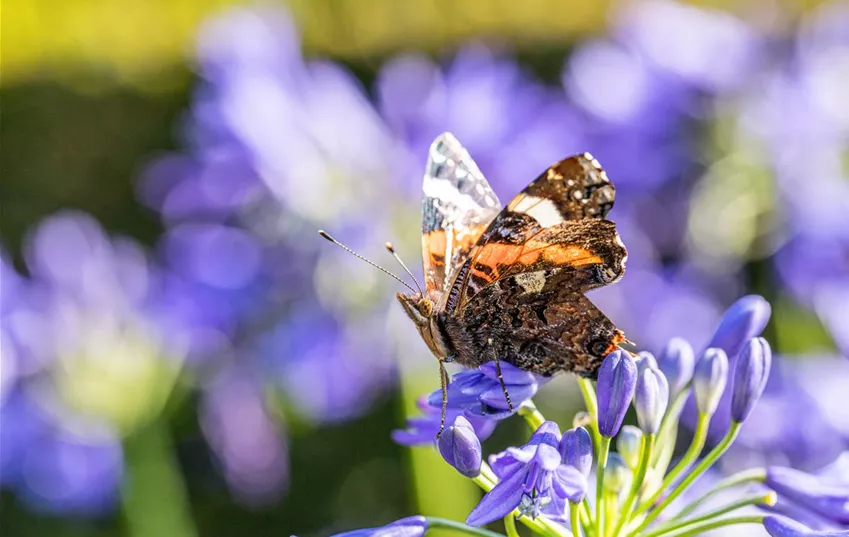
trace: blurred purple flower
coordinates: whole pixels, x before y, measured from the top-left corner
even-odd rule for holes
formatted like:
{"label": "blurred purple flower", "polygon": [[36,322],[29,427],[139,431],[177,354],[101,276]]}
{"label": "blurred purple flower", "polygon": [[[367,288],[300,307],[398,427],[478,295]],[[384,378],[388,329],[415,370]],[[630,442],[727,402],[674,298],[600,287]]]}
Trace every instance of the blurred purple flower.
{"label": "blurred purple flower", "polygon": [[428,530],[428,523],[426,518],[421,516],[411,516],[377,528],[369,528],[350,531],[334,535],[333,537],[423,537]]}
{"label": "blurred purple flower", "polygon": [[707,348],[696,364],[693,379],[693,392],[696,407],[700,415],[706,415],[711,416],[715,413],[726,386],[728,378],[728,359],[726,353],[720,348]]}
{"label": "blurred purple flower", "polygon": [[[769,467],[765,483],[781,497],[791,500],[796,506],[809,510],[834,524],[845,526],[849,524],[849,476],[841,476],[843,482],[839,484],[831,484],[826,480],[794,469],[783,467]],[[828,476],[832,478],[837,476]]]}
{"label": "blurred purple flower", "polygon": [[676,395],[686,388],[692,378],[695,365],[695,356],[691,345],[685,340],[681,338],[672,338],[660,353],[658,361],[660,370],[663,372],[669,384],[669,391],[671,397]]}
{"label": "blurred purple flower", "polygon": [[733,363],[736,363],[735,359],[747,341],[761,334],[769,321],[771,314],[771,306],[763,297],[756,295],[748,295],[737,300],[727,309],[713,335],[708,347],[722,349]]}
{"label": "blurred purple flower", "polygon": [[659,431],[661,421],[666,412],[669,399],[669,390],[666,378],[659,369],[647,367],[638,372],[634,397],[634,404],[640,429],[647,434],[655,434]]}
{"label": "blurred purple flower", "polygon": [[752,338],[744,346],[738,357],[732,380],[732,391],[731,418],[736,422],[741,423],[747,419],[765,389],[771,367],[771,348],[764,338]]}

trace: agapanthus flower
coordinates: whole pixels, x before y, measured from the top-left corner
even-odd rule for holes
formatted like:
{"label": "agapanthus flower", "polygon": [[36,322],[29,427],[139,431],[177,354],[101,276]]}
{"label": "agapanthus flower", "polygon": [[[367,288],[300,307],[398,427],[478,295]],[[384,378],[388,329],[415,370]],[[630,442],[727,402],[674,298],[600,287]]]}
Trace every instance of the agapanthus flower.
{"label": "agapanthus flower", "polygon": [[635,391],[637,379],[637,367],[632,357],[626,351],[618,350],[608,355],[604,360],[598,374],[599,426],[599,431],[603,436],[612,437],[616,435],[622,423]]}
{"label": "agapanthus flower", "polygon": [[[550,379],[540,375],[520,369],[506,362],[500,362],[502,376],[511,404],[507,402],[494,362],[489,362],[476,369],[461,371],[453,376],[448,386],[448,408],[463,410],[467,416],[479,416],[494,419],[502,419],[511,415],[519,409],[524,401],[534,396],[541,385]],[[436,390],[428,396],[428,404],[441,409],[442,399],[442,390]]]}
{"label": "agapanthus flower", "polygon": [[785,517],[775,516],[767,516],[764,521],[764,526],[771,537],[849,537],[849,530],[813,530],[795,521]]}
{"label": "agapanthus flower", "polygon": [[526,445],[519,448],[509,448],[503,452],[490,458],[490,465],[500,481],[481,501],[472,511],[467,518],[467,523],[474,526],[482,525],[503,517],[519,506],[525,497],[529,498],[532,511],[530,516],[538,516],[542,507],[550,505],[549,509],[565,514],[565,503],[569,501],[578,502],[586,490],[586,477],[576,468],[565,464],[558,448],[560,437],[559,427],[554,422],[545,422],[537,430]]}
{"label": "agapanthus flower", "polygon": [[[765,484],[783,497],[794,503],[797,507],[808,510],[833,523],[840,525],[849,525],[849,476],[840,476],[842,483],[832,484],[828,478],[814,476],[791,468],[779,467],[767,468]],[[837,476],[828,476],[833,481]]]}
{"label": "agapanthus flower", "polygon": [[[392,431],[391,436],[396,443],[407,446],[426,445],[433,444],[439,431],[441,422],[441,409],[428,404],[427,399],[423,397],[417,401],[417,405],[422,414],[406,419],[406,429],[399,429]],[[465,414],[464,410],[457,408],[446,408],[445,423],[452,423],[460,416],[464,416],[472,426],[477,437],[482,441],[488,439],[497,425],[498,421],[484,417]]]}
{"label": "agapanthus flower", "polygon": [[464,416],[457,416],[452,423],[442,433],[437,442],[438,450],[445,460],[462,474],[468,477],[475,477],[480,475],[482,459],[482,450],[480,440],[470,422]]}
{"label": "agapanthus flower", "polygon": [[701,356],[695,367],[693,381],[694,397],[698,411],[703,415],[713,415],[716,410],[727,383],[728,377],[728,359],[724,350],[717,348],[708,348]]}

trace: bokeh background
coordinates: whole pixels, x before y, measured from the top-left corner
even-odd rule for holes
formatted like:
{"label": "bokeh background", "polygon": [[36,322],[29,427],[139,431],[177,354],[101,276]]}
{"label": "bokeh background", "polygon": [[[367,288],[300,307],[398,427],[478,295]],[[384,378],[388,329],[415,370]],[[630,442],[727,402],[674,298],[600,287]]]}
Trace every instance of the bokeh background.
{"label": "bokeh background", "polygon": [[[670,336],[686,336],[697,348],[707,342],[722,310],[740,295],[759,292],[773,303],[773,317],[766,334],[780,356],[766,394],[723,470],[771,461],[813,471],[831,461],[849,445],[845,391],[849,381],[849,51],[849,8],[842,2],[671,2],[325,0],[253,3],[219,0],[4,0],[2,8],[2,111],[0,355],[0,533],[5,536],[315,536],[387,522],[414,513],[463,518],[480,494],[426,447],[407,449],[389,438],[415,410],[416,398],[438,386],[436,366],[394,300],[398,284],[317,237],[316,228],[328,229],[361,253],[392,266],[382,244],[389,239],[419,275],[420,183],[428,144],[448,129],[465,144],[504,202],[552,162],[588,150],[602,162],[618,188],[613,214],[631,254],[625,280],[591,296],[642,349],[657,351]],[[566,376],[546,386],[538,398],[546,416],[568,424],[581,402]],[[485,447],[498,450],[520,438],[523,426],[513,420],[502,423]]]}

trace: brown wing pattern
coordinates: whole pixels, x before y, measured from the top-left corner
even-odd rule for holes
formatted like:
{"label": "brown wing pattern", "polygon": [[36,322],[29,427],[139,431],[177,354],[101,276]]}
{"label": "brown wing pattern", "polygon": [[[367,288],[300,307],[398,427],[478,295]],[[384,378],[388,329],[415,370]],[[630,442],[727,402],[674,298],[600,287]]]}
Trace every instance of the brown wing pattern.
{"label": "brown wing pattern", "polygon": [[504,278],[520,273],[544,271],[561,267],[578,268],[574,273],[576,289],[581,292],[617,281],[623,274],[627,253],[612,222],[604,219],[612,207],[616,191],[597,161],[587,153],[565,159],[551,167],[514,198],[486,229],[472,249],[467,260],[458,269],[449,292],[443,298],[445,311],[459,313],[485,288]]}
{"label": "brown wing pattern", "polygon": [[463,364],[472,367],[491,360],[496,356],[520,368],[548,375],[561,371],[571,371],[584,376],[594,376],[604,357],[625,339],[623,334],[573,283],[581,278],[569,266],[513,275],[485,288],[480,294],[482,299],[473,301],[464,309],[462,318],[447,318],[446,326],[452,339],[473,351],[466,354],[473,362]]}

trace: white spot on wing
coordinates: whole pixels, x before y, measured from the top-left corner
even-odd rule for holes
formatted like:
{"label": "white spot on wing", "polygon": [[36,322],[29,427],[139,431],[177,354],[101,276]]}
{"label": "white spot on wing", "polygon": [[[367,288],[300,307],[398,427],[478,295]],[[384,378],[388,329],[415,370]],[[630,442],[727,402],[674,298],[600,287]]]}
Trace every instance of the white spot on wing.
{"label": "white spot on wing", "polygon": [[556,206],[551,200],[532,196],[526,196],[513,206],[509,208],[515,212],[525,214],[532,217],[543,227],[549,227],[557,225],[563,222],[564,220]]}
{"label": "white spot on wing", "polygon": [[535,271],[537,272],[521,273],[516,275],[515,280],[519,286],[523,289],[525,294],[531,294],[538,293],[543,289],[546,280],[544,271]]}

